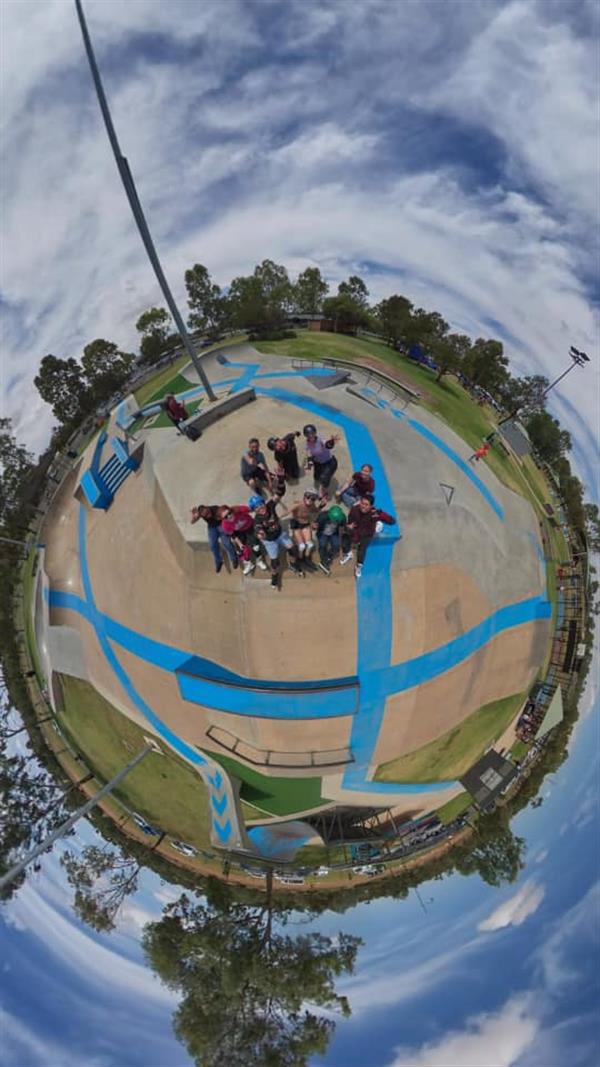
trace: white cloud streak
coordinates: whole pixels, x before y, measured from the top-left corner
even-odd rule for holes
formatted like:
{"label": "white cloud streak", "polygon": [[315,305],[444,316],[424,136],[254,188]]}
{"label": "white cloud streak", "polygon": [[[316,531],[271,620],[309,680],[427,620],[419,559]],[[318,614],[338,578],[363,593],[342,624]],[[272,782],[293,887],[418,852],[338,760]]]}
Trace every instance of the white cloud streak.
{"label": "white cloud streak", "polygon": [[543,886],[537,884],[532,880],[527,880],[515,894],[502,903],[485,919],[478,924],[478,930],[482,932],[496,931],[511,926],[519,926],[530,916],[536,912],[545,896],[545,890]]}

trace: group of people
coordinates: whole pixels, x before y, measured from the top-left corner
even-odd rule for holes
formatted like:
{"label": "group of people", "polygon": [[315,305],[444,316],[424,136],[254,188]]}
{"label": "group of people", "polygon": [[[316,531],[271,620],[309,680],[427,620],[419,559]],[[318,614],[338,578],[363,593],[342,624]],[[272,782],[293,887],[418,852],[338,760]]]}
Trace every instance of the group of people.
{"label": "group of people", "polygon": [[[328,576],[337,556],[342,567],[355,560],[355,578],[361,577],[368,545],[385,524],[392,525],[397,520],[375,505],[375,483],[371,464],[365,463],[342,484],[335,494],[335,503],[330,498],[330,485],[338,464],[333,449],[340,438],[335,434],[324,440],[311,423],[302,430],[267,439],[267,447],[273,454],[272,469],[257,438],[251,438],[241,459],[240,474],[252,495],[246,505],[199,505],[191,509],[191,523],[204,520],[208,528],[208,538],[218,574],[223,566],[222,549],[226,552],[234,569],[241,565],[244,574],[251,574],[256,567],[271,571],[271,586],[278,589],[281,575],[280,552],[286,553],[290,569],[300,577],[319,569]],[[282,502],[289,482],[297,482],[301,472],[296,441],[302,435],[305,443],[304,469],[313,471],[314,486],[288,507]],[[289,516],[289,531],[284,530],[281,519]],[[319,554],[318,564],[312,559],[317,545]]]}

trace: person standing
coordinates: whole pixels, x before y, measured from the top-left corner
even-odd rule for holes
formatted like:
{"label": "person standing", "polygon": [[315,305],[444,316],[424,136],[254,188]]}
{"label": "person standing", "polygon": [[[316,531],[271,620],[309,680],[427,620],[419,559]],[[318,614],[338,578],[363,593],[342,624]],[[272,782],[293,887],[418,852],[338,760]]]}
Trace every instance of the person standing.
{"label": "person standing", "polygon": [[237,569],[239,565],[236,551],[230,537],[221,530],[221,508],[216,505],[198,505],[191,508],[191,523],[194,524],[202,518],[208,527],[208,541],[215,563],[215,569],[217,574],[221,571],[223,564],[220,545],[224,548],[231,562],[233,569]]}
{"label": "person standing", "polygon": [[392,525],[396,522],[395,518],[375,506],[368,497],[362,497],[351,509],[348,516],[347,528],[350,533],[344,537],[343,542],[344,554],[339,562],[344,565],[353,559],[353,549],[356,549],[355,578],[361,577],[367,549],[373,537],[383,529],[383,524]]}
{"label": "person standing", "polygon": [[480,459],[485,458],[490,450],[491,446],[490,442],[485,441],[483,445],[478,448],[469,458],[470,462],[477,461],[478,463]]}
{"label": "person standing", "polygon": [[346,515],[340,506],[334,505],[326,511],[321,511],[317,519],[317,536],[320,559],[319,567],[328,577],[331,572],[331,565],[334,559],[338,554],[342,537],[346,532]]}
{"label": "person standing", "polygon": [[279,437],[270,437],[267,443],[268,448],[273,451],[275,459],[283,468],[286,479],[297,481],[300,476],[300,469],[295,439],[300,436],[300,431],[294,431]]}
{"label": "person standing", "polygon": [[315,485],[321,498],[327,500],[329,487],[331,479],[337,468],[337,460],[332,451],[339,439],[339,435],[333,435],[325,441],[317,434],[316,427],[311,424],[306,424],[303,429],[305,440],[305,448],[307,455],[307,468],[312,468]]}
{"label": "person standing", "polygon": [[256,438],[251,438],[248,443],[248,449],[242,456],[240,464],[240,474],[242,479],[254,493],[264,495],[265,489],[270,489],[271,483],[271,478],[266,459],[260,448],[260,441]]}
{"label": "person standing", "polygon": [[239,554],[242,561],[242,571],[245,576],[254,571],[256,565],[263,570],[267,570],[267,566],[262,557],[260,544],[254,530],[254,522],[250,508],[246,505],[237,505],[232,507],[225,505],[220,508],[221,526],[222,532],[230,538]]}
{"label": "person standing", "polygon": [[249,507],[254,513],[254,521],[256,534],[264,548],[270,563],[272,575],[271,580],[271,588],[278,589],[279,583],[280,563],[279,559],[280,549],[284,548],[289,554],[291,567],[297,575],[304,576],[299,564],[297,551],[291,538],[283,529],[277,511],[279,502],[275,500],[266,501],[257,495],[250,498]]}
{"label": "person standing", "polygon": [[375,481],[372,476],[373,469],[371,464],[365,462],[359,470],[354,472],[348,480],[343,484],[335,495],[337,499],[342,501],[346,506],[350,508],[361,498],[367,496],[374,500],[375,486]]}

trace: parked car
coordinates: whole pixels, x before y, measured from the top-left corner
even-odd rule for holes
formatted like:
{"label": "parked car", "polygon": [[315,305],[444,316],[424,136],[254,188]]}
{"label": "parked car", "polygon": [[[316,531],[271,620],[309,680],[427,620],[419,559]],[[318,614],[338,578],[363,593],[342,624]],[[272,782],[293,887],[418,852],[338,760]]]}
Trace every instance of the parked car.
{"label": "parked car", "polygon": [[284,884],[294,885],[299,884],[304,884],[305,880],[302,875],[291,872],[275,872],[275,879]]}
{"label": "parked car", "polygon": [[322,877],[328,875],[330,872],[329,868],[324,866],[320,866],[320,867],[316,869],[315,873],[316,877]]}
{"label": "parked car", "polygon": [[158,836],[162,833],[160,830],[155,828],[147,822],[147,820],[137,812],[133,812],[131,817],[138,827],[144,833],[154,836]]}
{"label": "parked car", "polygon": [[194,857],[199,854],[197,849],[190,845],[177,840],[171,840],[170,844],[173,849],[183,855],[190,857]]}
{"label": "parked car", "polygon": [[375,865],[369,864],[354,869],[355,873],[370,877],[381,873],[385,871],[384,865],[380,864]]}
{"label": "parked car", "polygon": [[242,864],[241,869],[250,876],[257,879],[264,879],[266,876],[266,871],[262,869],[258,868],[252,867]]}

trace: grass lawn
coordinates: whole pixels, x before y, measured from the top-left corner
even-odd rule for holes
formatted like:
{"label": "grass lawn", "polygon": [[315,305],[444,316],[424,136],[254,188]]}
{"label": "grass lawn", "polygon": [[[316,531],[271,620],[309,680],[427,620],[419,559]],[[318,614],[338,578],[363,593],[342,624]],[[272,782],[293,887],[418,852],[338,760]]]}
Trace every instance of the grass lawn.
{"label": "grass lawn", "polygon": [[374,780],[397,782],[421,782],[454,780],[467,771],[493,742],[501,735],[517,713],[525,698],[524,692],[491,703],[481,708],[447,733],[419,749],[380,766]]}
{"label": "grass lawn", "polygon": [[[135,391],[134,395],[139,405],[142,406],[149,402],[156,394],[159,397],[166,394],[160,391],[164,388],[166,392],[173,391],[169,387],[171,380],[179,376],[179,372],[189,361],[189,356],[185,354],[174,361],[174,363],[164,368],[144,383]],[[190,388],[190,382],[182,378],[185,384],[182,388]]]}
{"label": "grass lawn", "polygon": [[32,615],[32,602],[34,578],[32,573],[37,555],[37,549],[32,549],[23,565],[22,574],[22,582],[23,598],[22,602],[23,622],[25,637],[30,658],[34,667],[40,688],[45,687],[45,680],[38,651]]}
{"label": "grass lawn", "polygon": [[217,761],[232,775],[241,780],[242,784],[239,798],[257,810],[253,817],[259,819],[262,812],[280,816],[291,815],[298,811],[302,811],[317,807],[324,803],[321,794],[321,778],[289,778],[267,777],[227,756],[211,751],[211,756]]}
{"label": "grass lawn", "polygon": [[[207,793],[200,776],[167,750],[163,756],[150,752],[114,793],[115,798],[128,807],[141,813],[153,824],[168,833],[198,847],[207,847],[210,843],[209,829],[210,823]],[[88,766],[101,781],[109,780],[144,744],[141,728],[119,712],[86,682],[64,675],[61,679],[65,708],[58,716],[59,724],[73,744],[84,756]]]}
{"label": "grass lawn", "polygon": [[462,792],[438,809],[437,808],[436,814],[445,826],[450,823],[469,808],[473,802],[471,795],[466,792]]}
{"label": "grass lawn", "polygon": [[510,750],[510,757],[514,760],[522,760],[529,750],[530,746],[522,741],[517,740]]}

